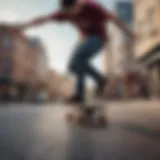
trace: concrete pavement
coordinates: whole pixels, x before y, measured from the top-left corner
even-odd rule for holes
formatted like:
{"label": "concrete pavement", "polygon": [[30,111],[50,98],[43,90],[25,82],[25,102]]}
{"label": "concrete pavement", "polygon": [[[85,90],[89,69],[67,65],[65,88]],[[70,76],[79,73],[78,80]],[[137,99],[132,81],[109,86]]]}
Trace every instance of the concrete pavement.
{"label": "concrete pavement", "polygon": [[44,106],[42,105],[33,105],[11,104],[6,107],[4,106],[0,108],[0,159],[3,160],[83,160],[107,160],[105,159],[114,160],[156,160],[160,159],[160,106],[158,101],[151,102],[151,101],[127,101],[123,102],[111,102],[107,103],[105,112],[109,120],[109,125],[104,129],[99,129],[83,128],[76,125],[70,124],[65,121],[65,116],[68,111],[73,109],[71,106],[65,106],[58,104],[52,104]]}

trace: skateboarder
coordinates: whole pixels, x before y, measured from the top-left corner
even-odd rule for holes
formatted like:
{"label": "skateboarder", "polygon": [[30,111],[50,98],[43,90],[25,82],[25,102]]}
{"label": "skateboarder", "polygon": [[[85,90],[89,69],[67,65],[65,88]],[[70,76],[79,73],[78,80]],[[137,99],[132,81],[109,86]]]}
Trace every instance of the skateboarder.
{"label": "skateboarder", "polygon": [[96,81],[97,85],[97,95],[100,95],[103,91],[107,81],[107,79],[92,66],[89,62],[94,56],[98,54],[98,51],[100,51],[108,40],[108,32],[106,28],[106,24],[110,21],[114,23],[119,27],[131,38],[133,38],[133,34],[127,27],[124,23],[102,6],[96,2],[91,1],[87,0],[60,0],[60,10],[54,13],[52,13],[43,17],[38,18],[29,22],[25,24],[20,27],[21,29],[25,29],[36,26],[44,24],[48,22],[63,22],[67,21],[76,26],[80,32],[81,40],[79,44],[76,48],[69,64],[69,70],[74,73],[77,79],[76,92],[74,96],[69,99],[70,102],[81,102],[84,100],[85,80],[85,76],[88,75]]}

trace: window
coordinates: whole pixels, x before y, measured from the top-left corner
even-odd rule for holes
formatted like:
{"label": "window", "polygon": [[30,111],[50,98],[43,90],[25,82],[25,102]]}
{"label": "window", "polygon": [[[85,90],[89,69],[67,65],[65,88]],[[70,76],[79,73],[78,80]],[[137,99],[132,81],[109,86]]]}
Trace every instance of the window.
{"label": "window", "polygon": [[8,57],[3,60],[3,65],[4,67],[8,67],[10,64],[9,58]]}
{"label": "window", "polygon": [[147,12],[148,22],[149,23],[154,23],[154,18],[155,8],[153,7],[151,8],[149,8]]}
{"label": "window", "polygon": [[10,71],[11,63],[10,59],[7,57],[2,61],[2,66],[3,72],[7,72],[8,73]]}
{"label": "window", "polygon": [[147,26],[147,31],[146,31],[148,36],[150,37],[154,37],[158,35],[157,32],[156,24],[155,21],[156,23],[155,18],[155,7],[152,7],[148,9],[147,13],[146,17],[147,15],[147,21],[146,28]]}
{"label": "window", "polygon": [[11,45],[12,41],[11,43],[11,37],[9,35],[5,35],[3,38],[3,43],[2,41],[3,49],[10,49],[12,44]]}

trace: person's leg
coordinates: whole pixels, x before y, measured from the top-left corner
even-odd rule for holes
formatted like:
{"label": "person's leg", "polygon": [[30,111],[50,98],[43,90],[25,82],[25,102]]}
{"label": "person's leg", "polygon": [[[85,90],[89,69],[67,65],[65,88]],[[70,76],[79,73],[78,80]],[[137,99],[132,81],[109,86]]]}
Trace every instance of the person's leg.
{"label": "person's leg", "polygon": [[105,80],[106,80],[104,76],[95,68],[91,65],[88,65],[86,68],[86,73],[96,81],[98,85],[100,85],[104,84]]}
{"label": "person's leg", "polygon": [[71,60],[70,65],[70,71],[76,73],[77,77],[77,86],[76,95],[80,96],[78,97],[83,97],[84,95],[84,87],[85,89],[84,82],[84,78],[86,74],[90,75],[98,84],[100,87],[104,81],[104,77],[97,71],[89,65],[89,60],[95,55],[96,55],[101,48],[103,46],[104,42],[100,37],[96,36],[91,36],[81,44],[77,49],[74,55]]}
{"label": "person's leg", "polygon": [[95,80],[98,85],[97,88],[97,95],[101,95],[99,94],[103,93],[107,79],[95,68],[89,63],[92,58],[97,54],[101,52],[97,52],[103,47],[104,43],[104,42],[100,37],[96,36],[90,36],[84,43],[81,48],[83,51],[79,53],[81,54],[76,56],[76,57],[79,61],[79,65],[80,63],[81,65],[80,69],[88,75],[94,80]]}
{"label": "person's leg", "polygon": [[80,71],[78,66],[77,68],[77,64],[79,63],[77,60],[77,55],[79,55],[81,51],[81,49],[80,49],[83,44],[78,44],[80,45],[77,45],[74,51],[70,61],[69,64],[69,71],[73,73],[74,74],[76,78],[75,93],[69,100],[69,101],[74,102],[82,102],[84,99],[85,83],[85,75],[83,71],[82,73],[81,69]]}
{"label": "person's leg", "polygon": [[97,85],[96,94],[98,96],[103,96],[105,90],[106,84],[107,86],[108,79],[104,76],[92,66],[90,65],[88,65],[87,70],[86,69],[87,74],[95,80],[98,86]]}
{"label": "person's leg", "polygon": [[80,73],[78,74],[77,75],[77,80],[76,84],[77,82],[76,87],[76,95],[77,99],[79,99],[81,101],[85,100],[84,99],[85,85],[85,74],[84,73]]}

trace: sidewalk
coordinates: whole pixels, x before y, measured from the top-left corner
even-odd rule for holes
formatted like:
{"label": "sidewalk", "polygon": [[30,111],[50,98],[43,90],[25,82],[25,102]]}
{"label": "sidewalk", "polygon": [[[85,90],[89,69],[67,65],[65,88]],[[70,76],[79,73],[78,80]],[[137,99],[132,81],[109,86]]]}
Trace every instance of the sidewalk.
{"label": "sidewalk", "polygon": [[138,99],[134,100],[123,100],[117,101],[119,100],[113,101],[115,100],[111,101],[108,101],[109,104],[114,105],[118,105],[118,106],[122,105],[125,106],[123,105],[127,106],[125,105],[134,106],[151,106],[160,107],[160,100],[147,100]]}

